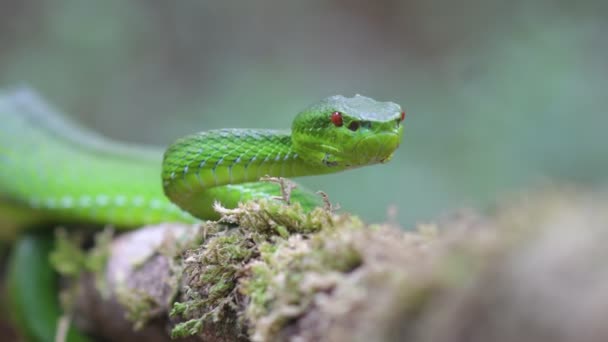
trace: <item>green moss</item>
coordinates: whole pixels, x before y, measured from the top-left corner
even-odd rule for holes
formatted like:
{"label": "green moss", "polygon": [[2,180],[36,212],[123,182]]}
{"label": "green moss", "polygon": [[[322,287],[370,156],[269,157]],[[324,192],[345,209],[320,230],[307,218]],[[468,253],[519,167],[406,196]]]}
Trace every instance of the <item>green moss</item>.
{"label": "green moss", "polygon": [[[197,248],[187,251],[185,255],[184,275],[188,283],[180,302],[175,303],[171,312],[171,317],[179,317],[183,322],[175,326],[171,336],[180,337],[198,334],[206,323],[219,321],[227,315],[237,316],[236,312],[240,309],[238,303],[242,296],[237,287],[239,280],[248,273],[249,263],[260,258],[268,262],[266,258],[276,251],[276,244],[287,241],[292,235],[309,234],[333,226],[334,217],[331,212],[323,208],[319,208],[307,213],[298,203],[285,204],[275,200],[263,200],[247,202],[234,209],[227,209],[218,205],[214,208],[223,216],[219,221],[205,224],[202,229],[203,243]],[[252,285],[251,290],[257,302],[266,302],[264,291],[264,280],[258,277],[258,287]],[[241,326],[244,320],[240,319],[234,323]],[[227,229],[226,224],[238,227]]]}
{"label": "green moss", "polygon": [[171,338],[182,338],[198,334],[202,329],[204,322],[207,317],[204,315],[197,319],[191,319],[187,321],[178,324],[172,329],[171,334]]}
{"label": "green moss", "polygon": [[69,286],[65,288],[59,293],[59,297],[64,313],[70,314],[73,310],[79,289],[78,288],[80,283],[78,280],[85,272],[89,272],[93,273],[96,287],[103,296],[107,297],[109,293],[105,280],[105,267],[109,254],[109,247],[112,240],[113,231],[107,229],[98,233],[94,236],[95,244],[88,252],[81,248],[83,238],[82,234],[78,233],[69,234],[65,229],[57,229],[55,232],[55,238],[54,247],[49,256],[49,260],[52,267],[65,278],[71,281]]}
{"label": "green moss", "polygon": [[57,272],[64,276],[76,278],[79,277],[82,272],[86,271],[86,252],[81,248],[82,240],[82,236],[78,234],[69,235],[65,229],[57,229],[55,233],[55,245],[53,250],[49,256],[51,264]]}
{"label": "green moss", "polygon": [[144,291],[138,291],[137,289],[129,288],[125,286],[117,286],[116,291],[116,296],[118,300],[126,310],[126,314],[125,316],[129,321],[133,323],[133,329],[136,330],[143,328],[148,321],[155,316],[160,305],[154,298]]}
{"label": "green moss", "polygon": [[332,217],[332,225],[328,225],[323,229],[311,234],[293,235],[287,239],[262,244],[259,249],[260,255],[259,260],[250,265],[248,277],[242,278],[239,291],[251,299],[244,313],[251,326],[250,335],[256,340],[272,340],[282,327],[305,312],[310,306],[316,293],[331,290],[346,273],[358,267],[362,261],[361,253],[353,243],[351,233],[365,228],[360,220],[355,217],[344,215]]}
{"label": "green moss", "polygon": [[97,290],[101,293],[104,298],[108,298],[110,294],[109,289],[105,280],[105,270],[110,254],[110,248],[113,236],[113,232],[110,228],[105,230],[95,235],[95,242],[93,247],[86,252],[85,264],[86,270],[93,273]]}
{"label": "green moss", "polygon": [[55,270],[63,276],[68,278],[75,279],[79,277],[85,272],[90,272],[94,274],[95,281],[97,289],[105,296],[109,295],[105,283],[105,268],[109,255],[110,245],[112,240],[113,232],[110,228],[96,234],[94,238],[95,242],[93,247],[87,251],[82,250],[82,234],[76,233],[69,235],[65,229],[57,229],[55,235],[55,246],[49,257],[51,264]]}

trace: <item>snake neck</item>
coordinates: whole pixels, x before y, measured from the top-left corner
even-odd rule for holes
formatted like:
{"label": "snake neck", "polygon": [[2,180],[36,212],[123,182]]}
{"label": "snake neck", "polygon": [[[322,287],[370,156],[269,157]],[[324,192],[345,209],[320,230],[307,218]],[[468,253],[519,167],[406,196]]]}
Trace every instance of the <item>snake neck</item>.
{"label": "snake neck", "polygon": [[209,188],[230,184],[234,184],[258,181],[262,176],[291,177],[324,173],[316,167],[305,162],[294,149],[290,133],[285,131],[242,129],[224,129],[203,132],[180,139],[168,148],[164,156],[162,177],[166,195],[177,202]]}

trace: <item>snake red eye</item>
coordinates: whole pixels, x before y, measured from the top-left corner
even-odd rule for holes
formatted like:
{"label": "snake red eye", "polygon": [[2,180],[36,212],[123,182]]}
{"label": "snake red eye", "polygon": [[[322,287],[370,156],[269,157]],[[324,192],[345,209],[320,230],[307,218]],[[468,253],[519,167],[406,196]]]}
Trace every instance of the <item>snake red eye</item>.
{"label": "snake red eye", "polygon": [[336,111],[331,114],[331,120],[334,125],[338,127],[341,127],[343,124],[342,113]]}
{"label": "snake red eye", "polygon": [[406,115],[405,111],[402,111],[401,114],[401,121],[404,121]]}

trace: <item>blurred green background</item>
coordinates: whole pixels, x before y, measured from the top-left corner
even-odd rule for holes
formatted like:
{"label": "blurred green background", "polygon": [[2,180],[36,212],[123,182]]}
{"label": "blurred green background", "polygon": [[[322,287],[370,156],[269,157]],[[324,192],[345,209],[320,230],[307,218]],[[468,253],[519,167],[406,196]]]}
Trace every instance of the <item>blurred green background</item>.
{"label": "blurred green background", "polygon": [[332,200],[370,220],[385,220],[388,206],[397,205],[399,221],[406,226],[455,208],[467,206],[483,207],[502,195],[549,182],[567,182],[595,186],[606,183],[608,167],[607,143],[608,125],[608,27],[606,2],[492,1],[385,0],[231,1],[48,1],[2,0],[0,15],[0,87],[29,84],[51,102],[87,126],[118,139],[164,146],[179,136],[201,130],[226,127],[287,128],[298,110],[330,94],[361,94],[402,104],[408,113],[404,143],[391,163],[328,176],[301,179],[308,187],[328,191]]}

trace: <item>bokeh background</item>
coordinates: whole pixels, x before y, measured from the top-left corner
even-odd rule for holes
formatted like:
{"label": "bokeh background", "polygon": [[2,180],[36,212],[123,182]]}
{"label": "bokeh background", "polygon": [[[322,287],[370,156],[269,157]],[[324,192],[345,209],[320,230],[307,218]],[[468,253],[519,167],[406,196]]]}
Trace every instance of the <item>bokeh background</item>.
{"label": "bokeh background", "polygon": [[551,182],[564,182],[596,187],[608,181],[608,89],[608,6],[605,1],[514,1],[364,0],[157,1],[0,0],[0,88],[26,84],[38,90],[49,101],[85,125],[117,139],[163,146],[182,135],[211,128],[234,127],[287,128],[297,111],[326,96],[334,94],[352,95],[358,93],[402,104],[407,112],[405,140],[391,163],[333,175],[301,179],[308,187],[326,190],[333,201],[371,221],[385,220],[389,206],[396,205],[400,222],[405,226],[434,217],[451,209],[470,206],[483,208],[504,195]]}

